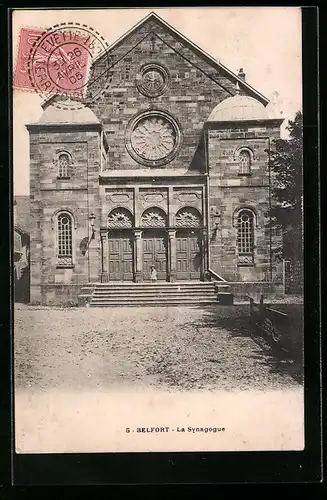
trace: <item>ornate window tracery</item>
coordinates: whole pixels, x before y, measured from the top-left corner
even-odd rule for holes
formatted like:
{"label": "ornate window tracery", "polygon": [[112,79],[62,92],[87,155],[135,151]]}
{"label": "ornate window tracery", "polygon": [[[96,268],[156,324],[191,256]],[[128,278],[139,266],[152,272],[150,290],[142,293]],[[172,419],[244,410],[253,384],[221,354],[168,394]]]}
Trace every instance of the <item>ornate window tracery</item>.
{"label": "ornate window tracery", "polygon": [[254,215],[252,211],[248,209],[243,209],[239,211],[237,218],[237,239],[238,261],[239,265],[253,265],[254,261]]}
{"label": "ornate window tracery", "polygon": [[139,91],[144,95],[148,97],[157,97],[162,94],[166,89],[169,81],[169,77],[168,72],[161,64],[153,63],[149,63],[142,67],[137,75],[136,82]]}
{"label": "ornate window tracery", "polygon": [[177,153],[181,140],[181,133],[176,121],[171,116],[166,113],[158,111],[150,111],[137,116],[130,124],[127,130],[126,145],[129,154],[139,163],[150,166],[160,166],[165,164],[172,160]]}
{"label": "ornate window tracery", "polygon": [[239,175],[251,175],[252,157],[250,150],[246,148],[242,148],[239,152],[238,155],[239,171]]}
{"label": "ornate window tracery", "polygon": [[65,267],[71,267],[73,264],[73,223],[72,216],[67,212],[60,212],[57,216],[57,262],[58,266]]}
{"label": "ornate window tracery", "polygon": [[57,166],[58,178],[63,179],[69,179],[70,177],[70,163],[71,163],[69,155],[67,153],[63,152],[64,153],[59,153],[57,159]]}
{"label": "ornate window tracery", "polygon": [[129,229],[133,227],[133,219],[132,215],[127,209],[121,208],[116,208],[110,212],[107,222],[107,227],[113,229]]}
{"label": "ornate window tracery", "polygon": [[162,209],[154,207],[153,208],[149,208],[143,212],[141,219],[141,227],[148,228],[163,228],[167,226],[167,218],[165,213]]}
{"label": "ornate window tracery", "polygon": [[201,219],[202,221],[201,214],[196,209],[191,207],[186,207],[188,208],[183,208],[178,211],[175,217],[175,226],[181,228],[193,228],[200,227],[201,225]]}

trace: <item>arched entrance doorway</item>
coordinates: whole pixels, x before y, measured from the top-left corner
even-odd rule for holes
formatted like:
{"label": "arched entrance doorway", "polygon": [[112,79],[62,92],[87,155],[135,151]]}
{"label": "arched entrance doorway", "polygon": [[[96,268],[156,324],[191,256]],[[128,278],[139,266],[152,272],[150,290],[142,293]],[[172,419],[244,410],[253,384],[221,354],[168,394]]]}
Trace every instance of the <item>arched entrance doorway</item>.
{"label": "arched entrance doorway", "polygon": [[133,281],[134,271],[134,248],[132,228],[133,226],[133,216],[126,208],[116,208],[109,213],[107,227],[108,225],[108,273],[109,281]]}
{"label": "arched entrance doorway", "polygon": [[168,241],[166,228],[167,226],[167,215],[161,208],[151,207],[144,211],[141,218],[143,253],[143,281],[150,281],[151,266],[154,265],[157,272],[157,279],[167,281],[168,257]]}
{"label": "arched entrance doorway", "polygon": [[196,209],[192,207],[186,207],[179,210],[175,216],[176,238],[176,280],[200,280],[202,277],[202,259],[203,259],[201,227],[202,218],[200,212]]}

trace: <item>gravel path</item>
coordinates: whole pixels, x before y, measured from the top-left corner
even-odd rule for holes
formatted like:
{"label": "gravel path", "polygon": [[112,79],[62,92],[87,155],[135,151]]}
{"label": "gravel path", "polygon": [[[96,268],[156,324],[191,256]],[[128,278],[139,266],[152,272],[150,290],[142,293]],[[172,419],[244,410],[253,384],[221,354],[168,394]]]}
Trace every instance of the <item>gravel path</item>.
{"label": "gravel path", "polygon": [[171,307],[54,309],[18,306],[15,310],[14,342],[15,346],[15,383],[18,388],[31,387],[45,389],[51,387],[81,388],[135,386],[163,388],[223,390],[242,389],[260,390],[290,388],[299,386],[292,372],[294,368],[283,360],[277,360],[269,348],[261,339],[260,344],[254,339],[248,319],[248,306],[228,307]]}

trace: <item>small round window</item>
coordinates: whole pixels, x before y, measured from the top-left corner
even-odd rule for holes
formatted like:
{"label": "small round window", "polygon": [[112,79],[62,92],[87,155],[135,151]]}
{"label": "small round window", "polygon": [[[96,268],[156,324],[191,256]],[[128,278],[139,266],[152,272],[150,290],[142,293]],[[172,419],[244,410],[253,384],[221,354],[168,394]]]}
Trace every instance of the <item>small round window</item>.
{"label": "small round window", "polygon": [[168,84],[169,79],[167,70],[163,66],[156,64],[150,63],[143,66],[137,76],[136,81],[137,86],[139,91],[144,95],[151,97],[156,97],[162,94],[165,90]]}

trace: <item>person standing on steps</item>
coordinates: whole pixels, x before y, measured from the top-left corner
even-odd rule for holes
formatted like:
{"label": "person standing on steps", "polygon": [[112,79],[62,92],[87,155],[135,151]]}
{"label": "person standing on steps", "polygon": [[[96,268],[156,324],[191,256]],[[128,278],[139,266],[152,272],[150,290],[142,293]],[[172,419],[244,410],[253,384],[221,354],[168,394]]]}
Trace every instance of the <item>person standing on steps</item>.
{"label": "person standing on steps", "polygon": [[156,282],[157,280],[157,273],[156,269],[154,265],[152,265],[151,268],[150,277],[152,282]]}

